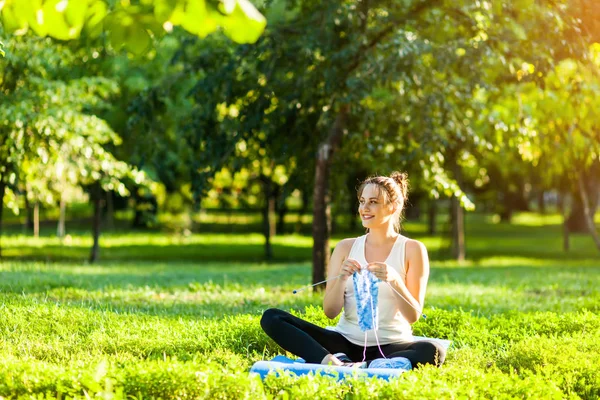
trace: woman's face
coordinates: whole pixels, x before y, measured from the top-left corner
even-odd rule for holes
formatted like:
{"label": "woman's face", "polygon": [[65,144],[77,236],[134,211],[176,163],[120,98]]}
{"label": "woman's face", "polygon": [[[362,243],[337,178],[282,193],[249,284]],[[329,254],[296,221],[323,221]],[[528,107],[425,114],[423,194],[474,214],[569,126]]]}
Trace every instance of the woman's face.
{"label": "woman's face", "polygon": [[386,189],[381,189],[375,184],[367,184],[364,188],[360,198],[359,199],[359,212],[363,226],[366,228],[372,228],[391,223],[393,223],[392,218],[394,214],[394,207],[390,204],[385,202],[385,198],[381,192]]}

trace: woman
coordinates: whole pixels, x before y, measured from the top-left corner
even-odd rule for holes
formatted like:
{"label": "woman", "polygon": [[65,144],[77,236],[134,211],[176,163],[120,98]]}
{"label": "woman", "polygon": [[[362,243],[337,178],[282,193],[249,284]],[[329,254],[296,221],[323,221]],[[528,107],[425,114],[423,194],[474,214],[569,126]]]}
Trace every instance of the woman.
{"label": "woman", "polygon": [[[344,239],[337,244],[330,259],[327,284],[323,304],[325,314],[331,319],[335,318],[345,309],[336,327],[321,328],[279,309],[267,309],[261,319],[262,329],[281,347],[311,363],[330,364],[340,366],[367,367],[394,366],[394,358],[399,366],[408,359],[414,369],[422,364],[442,365],[445,357],[445,349],[437,343],[430,341],[413,341],[411,324],[417,321],[422,313],[429,272],[429,262],[426,247],[421,243],[403,236],[399,232],[401,215],[407,198],[408,184],[406,173],[393,172],[390,177],[377,176],[366,179],[358,188],[359,213],[367,234],[357,238]],[[378,280],[378,318],[373,329],[364,332],[360,330],[357,312],[357,304],[352,276],[356,273],[364,273],[369,270]]]}

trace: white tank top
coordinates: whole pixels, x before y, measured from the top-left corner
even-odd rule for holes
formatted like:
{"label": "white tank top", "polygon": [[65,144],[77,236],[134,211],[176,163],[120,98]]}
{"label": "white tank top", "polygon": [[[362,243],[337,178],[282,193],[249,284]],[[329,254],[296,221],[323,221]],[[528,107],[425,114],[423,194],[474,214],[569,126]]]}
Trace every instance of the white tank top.
{"label": "white tank top", "polygon": [[[413,341],[411,324],[406,320],[400,311],[399,305],[402,300],[387,283],[381,281],[378,285],[378,311],[379,317],[377,335],[380,344],[388,344],[394,342],[409,342]],[[361,346],[365,345],[365,332],[360,330],[358,322],[356,299],[354,292],[353,278],[347,280],[344,297],[344,310],[336,327],[329,328],[338,332],[351,342]],[[396,240],[389,255],[384,262],[398,271],[401,277],[405,278],[405,245],[408,239],[400,234]],[[355,240],[348,257],[357,260],[363,268],[367,263],[365,255],[365,243],[367,235],[363,235]],[[366,346],[373,346],[378,345],[374,330],[368,330]]]}

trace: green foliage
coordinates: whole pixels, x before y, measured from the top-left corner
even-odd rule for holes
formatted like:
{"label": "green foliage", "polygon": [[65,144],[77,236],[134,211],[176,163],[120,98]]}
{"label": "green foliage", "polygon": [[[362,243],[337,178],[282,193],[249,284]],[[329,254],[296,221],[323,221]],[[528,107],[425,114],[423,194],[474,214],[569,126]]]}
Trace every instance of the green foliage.
{"label": "green foliage", "polygon": [[[135,157],[155,170],[158,179],[165,184],[168,193],[177,191],[186,196],[191,189],[192,205],[199,207],[201,198],[205,196],[216,173],[230,161],[241,135],[235,123],[237,116],[235,106],[227,107],[227,89],[233,86],[229,76],[232,72],[231,58],[235,48],[221,37],[214,37],[201,41],[186,35],[181,35],[163,43],[166,50],[162,58],[153,64],[165,72],[154,79],[148,79],[153,85],[135,95],[130,104],[126,129],[129,142],[136,146]],[[149,75],[155,71],[149,68]]]}
{"label": "green foliage", "polygon": [[124,46],[130,52],[136,55],[145,54],[152,45],[153,39],[173,30],[173,26],[181,26],[186,30],[200,37],[204,37],[220,28],[229,37],[237,43],[254,43],[265,28],[266,20],[248,0],[219,1],[191,0],[154,0],[134,3],[99,0],[64,1],[58,0],[8,0],[0,3],[0,15],[6,32],[22,35],[31,30],[38,36],[49,36],[61,40],[68,40],[83,37],[97,38],[104,30],[109,33],[112,45],[118,49]]}
{"label": "green foliage", "polygon": [[[203,151],[199,168],[202,172],[192,183],[194,193],[205,194],[203,187],[226,164],[235,172],[240,166],[254,170],[260,175],[278,165],[284,167],[290,179],[290,186],[310,182],[310,169],[300,166],[313,157],[331,128],[340,108],[350,104],[351,117],[346,128],[342,153],[337,159],[341,173],[351,170],[346,164],[368,165],[370,170],[409,169],[417,174],[420,186],[435,198],[457,195],[467,210],[475,207],[458,183],[452,167],[465,159],[485,159],[495,145],[485,114],[495,99],[498,85],[529,73],[532,68],[546,71],[552,53],[543,47],[547,43],[556,44],[572,23],[559,5],[525,3],[521,7],[505,1],[493,7],[489,3],[468,1],[453,3],[440,1],[427,3],[351,2],[336,4],[325,2],[307,2],[300,4],[273,2],[269,11],[274,20],[256,45],[225,50],[219,41],[205,43],[220,67],[204,53],[184,59],[181,65],[202,65],[202,73],[192,91],[199,109],[193,108],[187,142]],[[550,34],[539,27],[553,23],[558,25]],[[197,69],[190,68],[186,76],[192,78]],[[293,176],[302,168],[302,178]],[[538,15],[539,24],[530,24]]]}
{"label": "green foliage", "polygon": [[[545,188],[554,187],[564,193],[579,193],[578,182],[589,192],[588,196],[593,199],[593,181],[587,182],[599,160],[600,150],[596,108],[592,106],[592,99],[598,97],[600,85],[598,78],[600,67],[597,57],[599,44],[593,44],[579,54],[568,54],[569,58],[554,61],[552,68],[540,71],[537,66],[524,62],[520,68],[513,71],[517,81],[497,89],[498,97],[497,104],[486,112],[486,117],[493,125],[496,138],[492,140],[503,150],[497,151],[503,162],[499,163],[500,170],[506,175],[513,173],[516,166],[525,162],[534,168],[535,184]],[[514,162],[506,162],[507,157],[514,159],[515,155],[521,159]],[[595,200],[590,200],[593,213]]]}
{"label": "green foliage", "polygon": [[114,81],[104,77],[81,76],[78,72],[79,62],[74,54],[68,48],[50,44],[49,40],[26,38],[15,38],[10,44],[10,52],[0,69],[4,73],[1,83],[4,105],[0,110],[0,131],[4,139],[0,143],[0,171],[3,181],[9,189],[5,202],[12,210],[19,211],[16,196],[20,191],[25,191],[30,200],[54,205],[61,195],[66,194],[73,188],[98,182],[106,190],[114,190],[124,195],[128,192],[122,180],[131,179],[139,184],[146,181],[144,174],[132,168],[126,163],[116,159],[106,147],[120,144],[121,139],[105,122],[92,113],[107,107],[112,96],[119,91]]}
{"label": "green foliage", "polygon": [[[525,162],[534,167],[531,179],[533,185],[543,188],[556,188],[563,192],[573,190],[573,185],[597,158],[599,140],[594,134],[596,116],[587,106],[597,89],[598,64],[594,60],[595,39],[593,35],[593,27],[589,22],[581,22],[588,18],[578,2],[570,2],[568,7],[554,9],[545,14],[543,22],[519,21],[526,29],[524,33],[519,28],[511,27],[516,37],[528,36],[529,40],[521,46],[512,59],[500,58],[507,68],[498,76],[491,70],[486,70],[496,85],[487,87],[484,100],[492,105],[481,110],[481,128],[487,130],[486,137],[496,155],[489,158],[491,162],[496,156],[499,162],[494,162],[500,179],[508,179],[509,184],[522,179],[515,176],[515,170]],[[536,6],[528,7],[526,14],[537,13]],[[509,191],[507,185],[502,184],[504,193]],[[564,41],[564,34],[571,39]],[[554,32],[550,33],[549,27],[553,27]],[[563,35],[554,35],[560,31]]]}

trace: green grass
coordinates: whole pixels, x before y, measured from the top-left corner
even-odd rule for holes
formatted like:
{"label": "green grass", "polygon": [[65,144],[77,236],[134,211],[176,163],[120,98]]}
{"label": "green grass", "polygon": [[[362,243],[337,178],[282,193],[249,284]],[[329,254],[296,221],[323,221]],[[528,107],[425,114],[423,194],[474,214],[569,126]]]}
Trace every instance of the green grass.
{"label": "green grass", "polygon": [[[216,261],[259,262],[264,260],[264,237],[258,233],[260,226],[244,225],[244,215],[239,221],[235,219],[229,228],[234,234],[214,234],[213,231],[223,231],[219,224],[199,226],[200,233],[188,235],[174,235],[159,231],[125,233],[126,221],[120,221],[116,230],[103,232],[101,238],[101,258],[105,261],[131,260],[136,261],[194,261],[199,262]],[[524,257],[545,260],[584,260],[597,257],[598,251],[589,235],[571,234],[571,250],[566,254],[562,249],[562,228],[559,215],[538,215],[531,213],[516,214],[513,224],[496,223],[493,215],[467,214],[466,226],[467,234],[467,256],[470,261],[479,263],[491,258],[505,258]],[[38,239],[23,234],[21,227],[9,227],[2,238],[3,258],[10,259],[52,262],[59,261],[80,262],[87,259],[92,242],[90,226],[78,221],[66,226],[70,239],[62,241],[55,237],[55,225],[44,226]],[[273,237],[274,262],[299,262],[311,259],[312,237],[300,233]],[[402,225],[406,235],[421,240],[427,245],[431,258],[439,261],[448,260],[450,256],[448,239],[440,236],[430,237],[426,235],[426,224],[422,221],[407,221]],[[353,232],[338,232],[333,235],[332,248],[340,238],[365,233],[360,229]],[[447,218],[440,216],[437,229],[441,232],[448,228]],[[291,224],[286,231],[293,231]]]}
{"label": "green grass", "polygon": [[510,225],[494,224],[491,217],[476,216],[468,221],[468,260],[462,264],[448,260],[445,240],[424,236],[424,224],[406,223],[407,234],[423,239],[430,251],[432,267],[425,312],[428,317],[414,324],[414,333],[453,340],[453,346],[442,369],[426,368],[410,372],[391,382],[364,379],[340,384],[324,377],[272,377],[263,382],[247,373],[253,362],[282,352],[261,330],[259,325],[260,313],[271,306],[286,309],[324,326],[334,324],[322,314],[321,294],[306,291],[294,296],[291,291],[310,282],[310,237],[295,235],[274,238],[275,262],[263,263],[261,235],[195,235],[174,238],[160,233],[104,234],[100,264],[84,263],[91,241],[86,233],[74,235],[68,245],[46,235],[38,239],[14,235],[1,238],[6,259],[0,265],[0,397],[14,397],[187,398],[303,398],[307,399],[354,398],[598,398],[600,394],[600,289],[600,256],[587,236],[573,236],[571,253],[561,251],[560,226],[540,224],[533,215],[519,215],[526,223]]}

